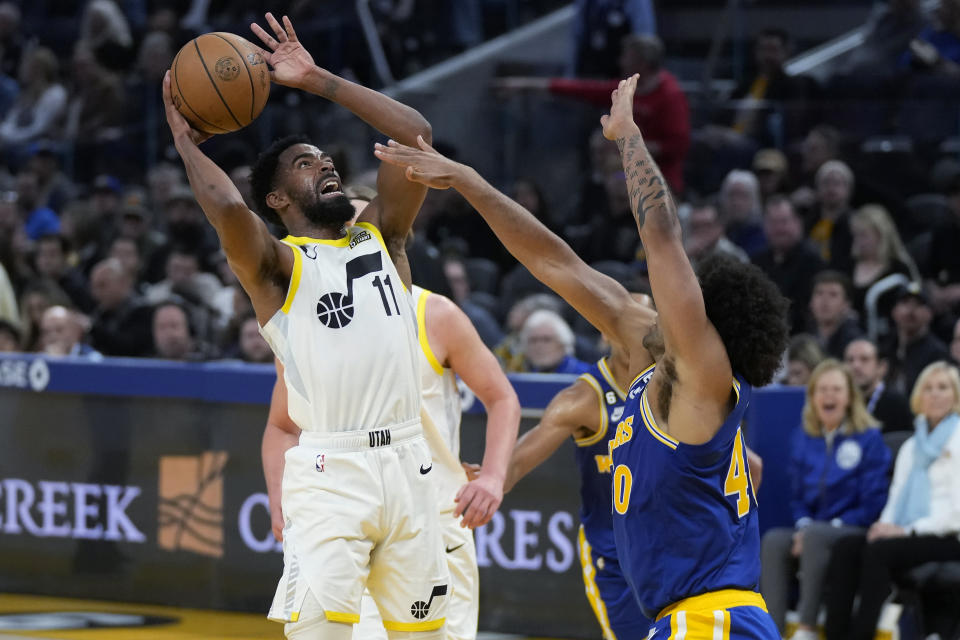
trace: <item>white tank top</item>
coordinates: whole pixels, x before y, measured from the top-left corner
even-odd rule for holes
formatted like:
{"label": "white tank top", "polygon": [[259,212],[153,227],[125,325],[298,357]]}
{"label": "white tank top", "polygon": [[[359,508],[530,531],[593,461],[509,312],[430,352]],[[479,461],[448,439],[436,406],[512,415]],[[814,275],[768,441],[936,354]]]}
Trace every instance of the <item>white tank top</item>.
{"label": "white tank top", "polygon": [[453,510],[455,494],[466,481],[466,476],[460,464],[460,438],[461,400],[456,377],[451,369],[443,367],[436,357],[429,343],[426,325],[427,321],[426,302],[431,292],[414,285],[412,290],[416,313],[419,339],[422,411],[426,416],[423,422],[424,434],[430,447],[436,472],[441,511]]}
{"label": "white tank top", "polygon": [[412,299],[402,283],[377,228],[366,222],[349,227],[347,236],[336,241],[289,236],[282,241],[293,249],[295,258],[288,293],[282,307],[260,331],[284,366],[284,379],[288,394],[288,416],[305,432],[334,432],[357,431],[419,422],[420,415],[420,369],[416,319]]}

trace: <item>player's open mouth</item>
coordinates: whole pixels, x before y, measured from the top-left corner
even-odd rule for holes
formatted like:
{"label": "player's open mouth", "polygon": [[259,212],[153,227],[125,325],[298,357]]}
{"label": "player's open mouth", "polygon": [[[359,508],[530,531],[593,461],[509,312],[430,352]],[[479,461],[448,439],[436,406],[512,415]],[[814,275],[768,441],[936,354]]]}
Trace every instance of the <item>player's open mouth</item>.
{"label": "player's open mouth", "polygon": [[319,187],[319,192],[321,196],[343,195],[341,184],[339,178],[333,177],[322,182]]}

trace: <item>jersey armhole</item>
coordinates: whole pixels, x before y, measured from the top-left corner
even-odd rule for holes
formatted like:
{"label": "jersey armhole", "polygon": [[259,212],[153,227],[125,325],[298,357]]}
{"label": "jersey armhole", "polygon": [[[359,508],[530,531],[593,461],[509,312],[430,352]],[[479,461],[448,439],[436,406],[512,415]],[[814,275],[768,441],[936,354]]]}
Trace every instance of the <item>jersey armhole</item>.
{"label": "jersey armhole", "polygon": [[653,438],[662,444],[673,450],[678,449],[679,441],[673,438],[659,428],[649,403],[647,395],[647,391],[649,387],[645,387],[640,397],[639,406],[639,413],[645,428]]}
{"label": "jersey armhole", "polygon": [[443,375],[443,367],[437,358],[430,346],[427,334],[426,319],[426,305],[427,299],[431,292],[422,288],[417,304],[416,315],[418,330],[418,340],[421,348],[426,358],[434,372],[439,375]]}
{"label": "jersey armhole", "polygon": [[299,248],[286,240],[280,241],[289,247],[293,251],[294,257],[294,262],[286,296],[283,304],[281,310],[284,314],[288,314],[290,310],[301,281],[303,264],[303,259],[302,254]]}
{"label": "jersey armhole", "polygon": [[597,380],[589,373],[579,375],[579,379],[585,381],[593,388],[597,395],[599,403],[599,409],[601,421],[601,426],[594,434],[578,439],[573,439],[577,447],[586,447],[600,442],[606,435],[609,427],[608,422],[608,417],[604,400],[604,394]]}
{"label": "jersey armhole", "polygon": [[[391,262],[392,260],[389,250],[379,228],[369,222],[359,222],[354,225],[365,229],[372,233]],[[405,284],[400,280],[401,285],[405,291],[409,292]]]}

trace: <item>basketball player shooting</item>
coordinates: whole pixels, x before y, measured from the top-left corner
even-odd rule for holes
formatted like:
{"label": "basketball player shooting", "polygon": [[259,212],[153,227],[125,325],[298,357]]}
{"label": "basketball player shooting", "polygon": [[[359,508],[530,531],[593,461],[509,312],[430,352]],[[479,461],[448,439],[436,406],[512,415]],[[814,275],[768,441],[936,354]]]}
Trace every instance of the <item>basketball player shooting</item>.
{"label": "basketball player shooting", "polygon": [[[366,585],[376,601],[390,637],[442,638],[449,577],[437,516],[430,452],[421,431],[418,344],[408,264],[391,262],[390,248],[400,249],[425,194],[424,186],[406,181],[402,170],[383,164],[378,174],[378,194],[348,230],[344,225],[355,214],[330,156],[303,138],[278,141],[261,154],[252,170],[251,185],[259,214],[282,223],[290,234],[283,242],[272,237],[262,219],[249,210],[228,176],[196,146],[206,137],[191,128],[172,103],[169,72],[162,83],[166,116],[194,194],[219,237],[230,266],[251,299],[262,332],[283,365],[289,413],[302,432],[298,445],[287,453],[283,484],[284,571],[268,617],[285,623],[287,637],[347,640],[359,618],[361,595]],[[253,29],[270,51],[262,51],[274,82],[325,97],[346,108],[386,136],[413,144],[418,135],[430,139],[430,126],[418,112],[379,93],[351,83],[315,65],[286,16],[282,25],[269,13],[265,16],[273,35],[254,24]],[[491,499],[482,483],[471,483],[470,508],[484,509]]]}
{"label": "basketball player shooting", "polygon": [[[611,442],[614,534],[617,554],[625,576],[644,614],[654,621],[648,637],[776,639],[780,636],[758,592],[760,569],[756,500],[745,457],[745,443],[740,427],[753,387],[768,383],[779,366],[787,337],[786,302],[773,284],[755,267],[724,259],[706,259],[695,273],[684,251],[675,204],[632,116],[637,76],[622,81],[612,96],[611,113],[602,120],[604,135],[620,148],[632,209],[647,256],[649,277],[659,319],[651,330],[631,336],[627,319],[634,311],[630,297],[587,266],[569,248],[522,207],[492,187],[472,169],[443,157],[421,138],[416,149],[393,143],[376,149],[378,158],[406,168],[408,179],[437,188],[455,188],[482,215],[509,251],[543,282],[563,297],[605,334],[629,348],[632,376],[623,417]],[[639,350],[633,348],[638,338],[657,364],[643,372]]]}

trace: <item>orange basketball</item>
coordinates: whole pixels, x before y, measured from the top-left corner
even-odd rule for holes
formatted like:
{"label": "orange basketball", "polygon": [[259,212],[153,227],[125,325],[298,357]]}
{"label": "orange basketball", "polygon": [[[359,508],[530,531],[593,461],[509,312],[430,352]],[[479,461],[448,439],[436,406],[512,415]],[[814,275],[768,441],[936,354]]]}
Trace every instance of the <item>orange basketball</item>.
{"label": "orange basketball", "polygon": [[249,124],[261,113],[269,96],[270,78],[267,65],[258,48],[242,37],[227,32],[211,32],[193,39],[181,48],[171,65],[171,92],[174,105],[194,128],[207,133],[218,134],[236,131]]}

